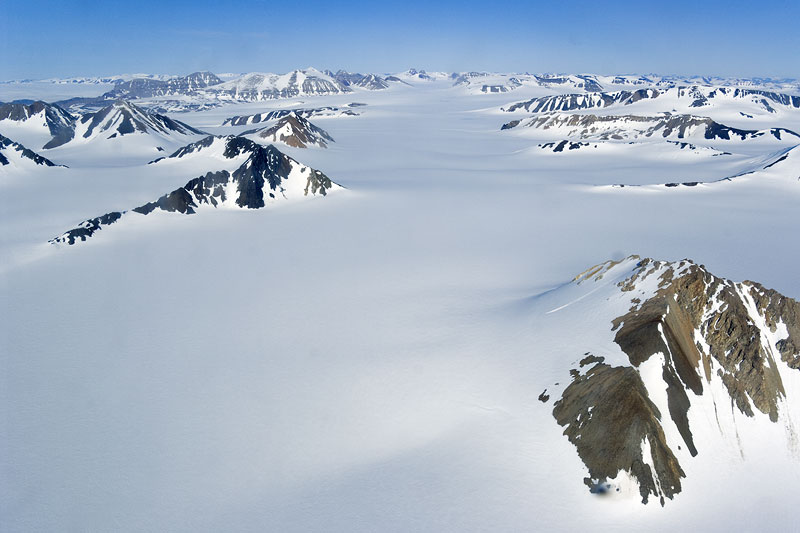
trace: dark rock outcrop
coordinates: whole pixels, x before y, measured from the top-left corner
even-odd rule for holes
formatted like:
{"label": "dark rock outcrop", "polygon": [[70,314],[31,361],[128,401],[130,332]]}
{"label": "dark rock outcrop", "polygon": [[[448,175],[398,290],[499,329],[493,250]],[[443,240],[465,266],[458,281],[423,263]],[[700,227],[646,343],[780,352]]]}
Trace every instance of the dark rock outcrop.
{"label": "dark rock outcrop", "polygon": [[19,157],[29,160],[35,164],[49,167],[58,166],[65,166],[63,165],[57,165],[50,160],[42,156],[20,144],[0,134],[0,167],[12,164],[8,158],[8,152],[13,150],[19,153]]}
{"label": "dark rock outcrop", "polygon": [[[249,156],[233,173],[226,170],[211,172],[191,180],[185,185],[162,196],[156,200],[123,212],[114,212],[82,222],[76,227],[51,240],[52,244],[63,243],[71,245],[85,240],[104,227],[129,214],[147,215],[156,211],[175,212],[189,215],[195,213],[200,206],[220,207],[225,206],[251,209],[264,208],[268,200],[294,195],[310,196],[319,195],[324,196],[334,187],[340,187],[319,171],[305,166],[284,154],[272,145],[263,146],[241,137],[230,137],[225,140],[224,157],[230,159],[243,155]],[[199,142],[208,146],[213,142],[214,136]]]}
{"label": "dark rock outcrop", "polygon": [[24,122],[40,114],[52,138],[42,148],[47,149],[59,146],[69,141],[74,137],[76,118],[57,104],[51,104],[41,101],[36,101],[30,104],[12,103],[0,105],[0,120],[8,120]]}
{"label": "dark rock outcrop", "polygon": [[82,136],[86,139],[103,135],[109,138],[135,133],[158,133],[166,135],[178,134],[183,135],[201,135],[203,132],[184,123],[159,114],[149,112],[129,102],[120,100],[94,113],[81,116],[80,123],[87,126]]}
{"label": "dark rock outcrop", "polygon": [[[696,442],[689,411],[696,402],[714,402],[707,391],[712,386],[727,392],[727,407],[747,417],[761,416],[775,424],[796,398],[788,398],[779,367],[783,364],[787,372],[800,371],[800,303],[752,281],[736,283],[714,276],[703,267],[688,260],[671,263],[631,257],[624,261],[635,266],[613,280],[618,298],[629,298],[630,310],[610,321],[613,339],[628,359],[625,363],[611,364],[589,353],[571,373],[572,380],[553,405],[553,415],[587,467],[589,475],[584,481],[591,488],[608,486],[623,471],[636,481],[644,504],[654,495],[662,504],[680,492],[685,474],[675,450],[684,447],[694,461],[715,451]],[[606,262],[577,277],[574,283],[596,283],[618,266],[616,262]],[[666,426],[675,427],[678,436],[668,441]],[[653,397],[667,397],[660,411]],[[646,379],[640,371],[646,363],[651,368]]]}

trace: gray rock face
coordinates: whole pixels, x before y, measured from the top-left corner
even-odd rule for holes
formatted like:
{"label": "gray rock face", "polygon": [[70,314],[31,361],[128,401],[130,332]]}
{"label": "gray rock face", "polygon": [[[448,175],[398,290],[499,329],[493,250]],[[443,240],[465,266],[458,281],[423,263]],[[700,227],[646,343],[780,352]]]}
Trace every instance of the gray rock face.
{"label": "gray rock face", "polygon": [[222,80],[212,73],[208,72],[197,72],[184,76],[177,77],[167,80],[161,80],[146,78],[138,78],[120,83],[112,90],[99,97],[104,100],[112,100],[123,99],[127,100],[165,96],[189,95],[194,94],[199,90],[222,83]]}
{"label": "gray rock face", "polygon": [[[50,244],[63,244],[72,245],[86,240],[102,229],[129,216],[148,215],[156,211],[175,212],[188,215],[194,214],[200,206],[220,207],[224,206],[252,209],[263,208],[269,200],[285,196],[290,178],[295,188],[301,187],[303,196],[325,196],[332,187],[339,187],[320,171],[305,166],[284,154],[272,145],[266,147],[244,138],[231,136],[224,139],[223,158],[232,159],[246,155],[246,160],[232,172],[225,170],[210,172],[191,180],[187,184],[164,195],[156,200],[134,208],[129,211],[113,212],[81,222],[78,226],[50,240]],[[211,136],[178,151],[169,157],[179,158],[211,146],[216,138]],[[295,171],[294,178],[289,177]],[[302,184],[296,182],[302,180]]]}
{"label": "gray rock face", "polygon": [[307,95],[332,95],[353,92],[350,88],[337,80],[321,72],[311,69],[306,70],[296,70],[284,75],[253,73],[248,74],[238,79],[211,87],[205,90],[204,94],[210,97],[246,102],[267,100]]}
{"label": "gray rock face", "polygon": [[[627,357],[627,364],[609,364],[601,357],[586,353],[578,368],[571,369],[571,382],[554,402],[552,414],[578,452],[590,475],[583,481],[593,490],[613,486],[608,482],[624,472],[636,481],[644,504],[653,496],[663,503],[680,492],[686,476],[675,451],[684,445],[693,461],[715,451],[701,446],[694,434],[708,421],[688,416],[693,406],[711,402],[713,410],[732,409],[743,417],[761,417],[773,423],[788,423],[788,408],[800,398],[788,397],[782,374],[800,371],[800,303],[752,281],[736,283],[715,276],[689,260],[671,263],[633,257],[625,259],[636,267],[614,283],[619,297],[631,298],[629,311],[610,320],[613,339]],[[607,261],[578,276],[574,283],[596,283],[616,267],[616,263]],[[713,388],[725,391],[721,406],[708,390]],[[646,380],[642,370],[645,364],[661,366],[657,375],[651,369]],[[667,400],[660,410],[653,399],[665,395]],[[677,435],[669,439],[667,427],[676,428]]]}
{"label": "gray rock face", "polygon": [[9,120],[23,122],[31,119],[40,114],[53,138],[42,147],[46,149],[53,148],[72,140],[74,133],[76,118],[68,112],[56,104],[51,104],[41,101],[37,101],[28,105],[17,103],[0,104],[0,120]]}

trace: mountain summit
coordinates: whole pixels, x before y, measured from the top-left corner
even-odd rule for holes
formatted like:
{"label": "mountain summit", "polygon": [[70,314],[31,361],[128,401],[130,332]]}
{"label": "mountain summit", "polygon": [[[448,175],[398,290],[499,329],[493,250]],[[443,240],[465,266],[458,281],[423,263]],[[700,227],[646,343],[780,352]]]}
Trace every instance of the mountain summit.
{"label": "mountain summit", "polygon": [[256,130],[248,133],[257,133],[260,138],[265,139],[271,142],[281,142],[293,147],[300,148],[306,148],[310,145],[326,148],[328,142],[334,142],[333,138],[324,130],[320,128],[301,116],[295,113],[291,113],[280,119],[273,126],[260,130]]}
{"label": "mountain summit", "polygon": [[541,393],[540,400],[551,405],[554,418],[574,446],[588,471],[584,482],[592,492],[627,493],[634,489],[646,504],[652,495],[662,503],[675,497],[691,479],[687,475],[689,462],[706,460],[723,450],[758,441],[771,423],[786,430],[787,446],[795,446],[795,427],[800,415],[800,303],[752,281],[734,282],[716,276],[691,261],[666,262],[632,256],[621,261],[601,263],[576,277],[572,283],[547,295],[547,302],[568,301],[546,312],[557,322],[584,310],[587,317],[607,324],[610,338],[620,349],[609,350],[606,339],[585,340],[596,347],[576,357],[567,382],[561,381]]}

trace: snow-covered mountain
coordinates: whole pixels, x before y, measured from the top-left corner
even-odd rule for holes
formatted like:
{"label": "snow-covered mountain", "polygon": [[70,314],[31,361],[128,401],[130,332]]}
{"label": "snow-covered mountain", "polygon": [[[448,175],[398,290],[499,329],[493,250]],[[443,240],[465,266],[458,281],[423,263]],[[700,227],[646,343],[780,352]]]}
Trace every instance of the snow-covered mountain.
{"label": "snow-covered mountain", "polygon": [[320,128],[301,116],[291,113],[276,121],[278,122],[274,125],[266,128],[248,131],[242,135],[254,134],[258,137],[269,142],[279,142],[297,148],[306,148],[309,146],[314,146],[326,148],[328,142],[334,142],[333,138],[324,130]]}
{"label": "snow-covered mountain", "polygon": [[163,139],[184,139],[188,136],[203,135],[203,132],[184,123],[159,114],[149,112],[127,101],[119,100],[97,112],[84,114],[77,122],[74,142],[86,142],[101,139],[105,140],[118,138],[128,135],[136,136],[141,135],[151,136],[154,140]]}
{"label": "snow-covered mountain", "polygon": [[677,139],[736,140],[746,140],[764,137],[769,139],[795,143],[800,139],[800,135],[793,131],[782,128],[773,128],[766,130],[747,130],[730,127],[715,121],[710,118],[692,115],[672,115],[667,113],[659,116],[575,114],[547,113],[524,119],[512,121],[503,125],[501,129],[528,128],[545,131],[550,135],[583,139],[616,140],[639,139],[653,137]]}
{"label": "snow-covered mountain", "polygon": [[603,88],[596,76],[583,74],[575,75],[542,74],[534,76],[539,85],[547,87],[567,87],[582,90],[589,93],[596,92],[601,92]]}
{"label": "snow-covered mountain", "polygon": [[657,97],[661,93],[656,89],[640,89],[633,91],[621,91],[606,93],[578,93],[550,95],[516,103],[501,109],[508,112],[525,111],[531,113],[563,111],[562,112],[609,107],[613,105],[628,105],[643,99]]}
{"label": "snow-covered mountain", "polygon": [[205,149],[216,151],[221,158],[231,161],[228,166],[233,170],[209,171],[204,175],[191,180],[184,186],[165,194],[156,200],[127,211],[116,211],[81,222],[78,226],[51,240],[52,244],[65,243],[70,245],[84,241],[106,226],[140,215],[149,215],[155,211],[174,212],[182,214],[193,214],[205,208],[233,208],[258,209],[286,200],[297,200],[310,196],[325,196],[330,192],[342,188],[321,172],[302,164],[281,152],[272,145],[264,146],[242,137],[215,138],[211,136],[170,157],[179,158],[189,152]]}
{"label": "snow-covered mountain", "polygon": [[361,107],[353,104],[347,107],[336,107],[330,106],[315,108],[303,108],[281,109],[256,114],[235,116],[227,118],[223,121],[222,126],[237,126],[262,123],[281,118],[291,114],[306,118],[317,117],[336,117],[357,116],[360,114],[353,110],[353,107]]}
{"label": "snow-covered mountain", "polygon": [[55,147],[65,143],[73,138],[76,118],[59,106],[41,101],[37,101],[31,104],[9,103],[0,105],[0,133],[22,139],[27,143],[46,149]]}
{"label": "snow-covered mountain", "polygon": [[236,79],[207,88],[204,92],[208,95],[223,99],[239,101],[257,101],[300,96],[331,95],[352,92],[350,88],[328,75],[313,68],[295,70],[282,75],[266,73],[250,73]]}
{"label": "snow-covered mountain", "polygon": [[425,81],[429,82],[443,80],[451,78],[451,73],[429,71],[422,69],[411,68],[407,70],[399,73],[396,73],[386,78],[389,81],[414,82]]}
{"label": "snow-covered mountain", "polygon": [[20,144],[0,134],[0,171],[10,168],[21,168],[40,166],[57,166],[55,163]]}
{"label": "snow-covered mountain", "polygon": [[[584,482],[590,491],[625,496],[638,493],[645,504],[653,497],[664,506],[665,500],[678,497],[683,485],[693,483],[686,469],[693,462],[706,461],[726,449],[757,442],[764,427],[774,424],[786,432],[786,447],[796,446],[796,429],[800,411],[800,303],[752,281],[736,283],[716,276],[691,261],[663,262],[633,256],[618,262],[610,261],[588,269],[569,284],[543,296],[540,309],[565,321],[583,311],[586,318],[607,325],[607,338],[584,339],[584,347],[594,342],[596,347],[584,353],[564,354],[564,378],[542,392],[539,399],[546,404],[587,468]],[[610,338],[620,349],[608,349]]]}
{"label": "snow-covered mountain", "polygon": [[370,90],[380,90],[385,89],[389,87],[389,83],[383,78],[375,74],[366,74],[361,79],[352,83],[354,86]]}
{"label": "snow-covered mountain", "polygon": [[143,98],[183,95],[190,95],[201,89],[220,84],[222,80],[213,73],[205,71],[206,72],[196,72],[188,75],[165,79],[141,78],[136,78],[118,83],[113,90],[103,94],[100,98],[106,100],[112,100],[123,99],[127,100]]}
{"label": "snow-covered mountain", "polygon": [[381,90],[389,87],[389,83],[382,77],[375,74],[369,74],[353,73],[342,70],[335,72],[326,70],[325,73],[345,86],[352,87],[359,87],[371,90]]}
{"label": "snow-covered mountain", "polygon": [[[114,87],[80,83],[3,84],[0,100],[19,100],[0,128],[0,301],[8,304],[0,326],[1,528],[14,531],[74,529],[112,531],[579,531],[792,530],[793,488],[800,477],[800,354],[796,241],[800,226],[800,114],[791,80],[471,72],[451,74],[415,71],[382,78],[391,88],[373,91],[356,87],[361,75],[306,72],[281,88],[271,74],[240,95],[234,88],[250,75],[218,75],[225,83],[121,102],[96,100]],[[50,119],[75,131],[70,141],[48,150],[39,149],[54,137],[42,108],[49,94],[92,99]],[[308,121],[336,136],[329,149],[281,150],[280,140],[331,142]],[[333,91],[306,81],[311,78],[345,86]],[[570,280],[573,274],[609,257],[615,258]]]}

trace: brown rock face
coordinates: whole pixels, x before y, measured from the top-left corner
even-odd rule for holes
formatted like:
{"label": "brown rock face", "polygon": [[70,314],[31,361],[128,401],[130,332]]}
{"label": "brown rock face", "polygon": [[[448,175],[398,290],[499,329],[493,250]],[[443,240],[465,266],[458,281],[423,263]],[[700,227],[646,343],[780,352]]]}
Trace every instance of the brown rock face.
{"label": "brown rock face", "polygon": [[[646,389],[637,371],[630,367],[612,367],[603,363],[597,363],[584,375],[578,375],[566,389],[561,399],[556,401],[553,414],[559,424],[566,427],[564,433],[575,446],[589,470],[589,476],[583,481],[592,489],[609,478],[614,478],[622,470],[629,472],[638,481],[643,503],[647,503],[650,494],[659,496],[663,505],[664,495],[670,498],[681,490],[680,479],[685,475],[672,451],[667,444],[660,422],[661,414],[650,400]],[[649,445],[652,457],[643,457],[643,445],[646,440]],[[652,460],[654,468],[645,463]]]}
{"label": "brown rock face", "polygon": [[[590,486],[616,476],[623,469],[638,481],[644,503],[652,493],[662,502],[680,492],[683,472],[664,435],[664,416],[651,401],[649,393],[666,390],[668,413],[678,430],[683,443],[692,456],[698,455],[687,414],[695,398],[703,396],[705,385],[719,379],[730,396],[731,405],[746,416],[765,416],[777,423],[786,395],[778,364],[785,364],[791,370],[800,370],[800,303],[753,282],[734,283],[717,277],[690,261],[670,263],[641,259],[631,273],[616,285],[623,293],[650,286],[649,293],[631,300],[631,307],[627,313],[612,320],[614,340],[628,357],[630,365],[613,367],[588,357],[581,361],[581,366],[596,363],[584,374],[572,369],[573,380],[554,405],[553,415],[577,449],[590,474],[586,481]],[[656,354],[662,355],[661,382],[644,384],[638,368]],[[593,268],[576,278],[576,282],[599,279],[615,265],[610,262]],[[651,457],[642,457],[644,442],[648,443]]]}

